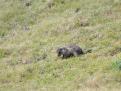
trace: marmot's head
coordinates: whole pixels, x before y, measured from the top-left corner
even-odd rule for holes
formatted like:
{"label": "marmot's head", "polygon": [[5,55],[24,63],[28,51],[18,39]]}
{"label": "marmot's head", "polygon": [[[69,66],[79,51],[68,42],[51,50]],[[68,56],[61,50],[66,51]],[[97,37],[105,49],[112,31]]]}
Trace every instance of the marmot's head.
{"label": "marmot's head", "polygon": [[58,48],[57,51],[57,56],[60,57],[67,51],[69,51],[64,47],[62,48]]}
{"label": "marmot's head", "polygon": [[64,58],[68,58],[74,55],[73,54],[71,51],[70,51],[65,47],[61,48],[59,48],[57,49],[57,53],[58,57]]}

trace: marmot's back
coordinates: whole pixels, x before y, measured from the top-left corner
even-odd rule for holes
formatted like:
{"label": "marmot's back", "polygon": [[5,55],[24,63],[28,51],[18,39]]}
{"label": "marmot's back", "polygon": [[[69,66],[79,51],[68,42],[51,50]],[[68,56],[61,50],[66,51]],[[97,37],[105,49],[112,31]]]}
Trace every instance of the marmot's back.
{"label": "marmot's back", "polygon": [[75,55],[73,56],[77,56],[81,54],[84,54],[83,50],[78,46],[76,45],[70,45],[66,48],[68,48],[69,51],[70,49],[70,53],[71,52]]}

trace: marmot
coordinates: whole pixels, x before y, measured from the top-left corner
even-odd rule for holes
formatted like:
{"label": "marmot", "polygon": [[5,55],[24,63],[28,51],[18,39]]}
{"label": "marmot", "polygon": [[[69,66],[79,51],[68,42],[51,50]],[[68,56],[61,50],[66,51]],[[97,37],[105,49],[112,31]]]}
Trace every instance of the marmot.
{"label": "marmot", "polygon": [[57,56],[62,58],[64,58],[62,59],[67,58],[75,56],[78,56],[85,53],[83,51],[79,46],[75,45],[68,45],[70,46],[59,48],[57,50]]}

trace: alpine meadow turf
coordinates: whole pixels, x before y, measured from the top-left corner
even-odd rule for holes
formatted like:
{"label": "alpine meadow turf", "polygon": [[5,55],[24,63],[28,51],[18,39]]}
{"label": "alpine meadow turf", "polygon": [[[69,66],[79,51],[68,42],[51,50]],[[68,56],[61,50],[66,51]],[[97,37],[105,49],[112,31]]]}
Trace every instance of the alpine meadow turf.
{"label": "alpine meadow turf", "polygon": [[[121,0],[0,0],[0,91],[120,91],[121,87],[121,25]],[[88,53],[78,57],[73,57],[66,59],[62,59],[57,57],[56,51],[58,47],[64,46],[70,44],[78,44],[81,48],[86,50],[91,49],[92,53]]]}

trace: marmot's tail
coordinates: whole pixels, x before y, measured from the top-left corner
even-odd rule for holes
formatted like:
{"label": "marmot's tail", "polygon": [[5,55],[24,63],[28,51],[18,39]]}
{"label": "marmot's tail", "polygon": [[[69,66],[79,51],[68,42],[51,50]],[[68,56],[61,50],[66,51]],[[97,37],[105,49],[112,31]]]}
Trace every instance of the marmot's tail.
{"label": "marmot's tail", "polygon": [[92,51],[92,49],[83,49],[84,54],[91,53]]}

